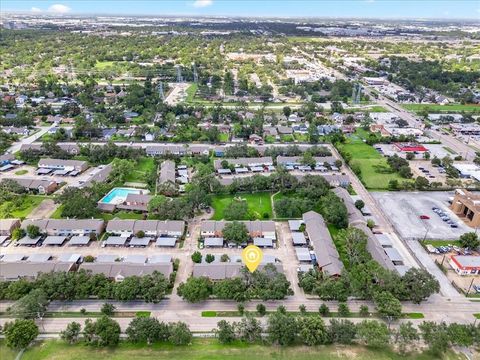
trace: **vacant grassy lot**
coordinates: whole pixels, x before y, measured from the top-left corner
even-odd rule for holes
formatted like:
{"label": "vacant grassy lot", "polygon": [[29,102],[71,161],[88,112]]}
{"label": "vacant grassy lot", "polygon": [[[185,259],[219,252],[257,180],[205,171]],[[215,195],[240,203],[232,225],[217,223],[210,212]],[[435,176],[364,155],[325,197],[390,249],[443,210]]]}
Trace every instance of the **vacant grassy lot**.
{"label": "vacant grassy lot", "polygon": [[126,182],[136,182],[145,183],[147,175],[153,170],[155,169],[155,162],[153,158],[149,157],[144,157],[139,160],[133,170],[126,178]]}
{"label": "vacant grassy lot", "polygon": [[392,171],[385,158],[371,146],[363,142],[361,138],[357,134],[348,138],[345,144],[339,144],[338,147],[351,155],[351,165],[358,164],[361,171],[361,179],[367,189],[378,190],[383,190],[387,189],[390,180],[398,180],[400,183],[406,180],[398,175],[398,173]]}
{"label": "vacant grassy lot", "polygon": [[464,104],[466,105],[458,104],[441,105],[435,104],[430,105],[420,104],[405,104],[401,106],[408,110],[416,112],[426,111],[433,112],[459,112],[464,111],[471,112],[469,111],[476,112],[480,112],[480,105],[470,104]]}
{"label": "vacant grassy lot", "polygon": [[[212,206],[214,209],[214,213],[213,220],[220,220],[224,218],[224,211],[227,206],[237,197],[243,199],[247,201],[249,213],[253,214],[256,219],[267,219],[262,215],[267,214],[269,219],[273,217],[272,213],[271,198],[271,193],[265,192],[261,193],[248,194],[228,195],[218,195],[213,197],[212,202]],[[247,219],[236,219],[239,220],[249,220]]]}
{"label": "vacant grassy lot", "polygon": [[0,204],[0,218],[19,218],[23,219],[47,197],[39,195],[26,195],[23,200],[18,203],[13,201],[8,201]]}
{"label": "vacant grassy lot", "polygon": [[[347,359],[364,360],[431,360],[439,358],[424,354],[420,355],[402,356],[396,354],[387,349],[370,349],[358,346],[330,346],[308,347],[301,346],[289,347],[266,346],[260,345],[250,345],[239,343],[228,345],[220,345],[217,340],[201,339],[196,339],[191,346],[174,346],[166,344],[156,344],[152,345],[121,343],[117,348],[103,348],[91,347],[80,344],[71,346],[59,341],[46,341],[28,349],[23,355],[22,360],[68,360],[72,359],[79,360],[115,360],[146,359],[193,360],[222,360],[226,359],[233,360],[265,360],[269,359],[284,360],[343,360]],[[0,351],[3,360],[13,360],[15,354],[0,344]],[[461,360],[465,357],[449,352],[443,356],[443,360]]]}

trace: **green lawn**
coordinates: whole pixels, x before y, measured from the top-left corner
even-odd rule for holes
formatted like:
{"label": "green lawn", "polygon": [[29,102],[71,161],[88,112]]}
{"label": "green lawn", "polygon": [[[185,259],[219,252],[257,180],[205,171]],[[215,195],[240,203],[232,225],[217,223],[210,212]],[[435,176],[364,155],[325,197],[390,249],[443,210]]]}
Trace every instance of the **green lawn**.
{"label": "green lawn", "polygon": [[[122,211],[118,211],[118,212],[111,214],[113,213],[102,213],[97,217],[106,221],[112,220],[113,218],[126,219],[140,220],[143,219],[143,214],[135,213],[136,212]],[[52,219],[62,219],[61,212],[62,214],[63,205],[60,205],[51,216]]]}
{"label": "green lawn", "polygon": [[449,245],[460,246],[460,242],[459,241],[445,240],[427,240],[423,242],[425,245],[429,244],[435,247],[444,246]]}
{"label": "green lawn", "polygon": [[25,170],[20,170],[15,172],[15,175],[19,175],[17,176],[23,175],[29,172],[28,171],[28,170],[23,169]]}
{"label": "green lawn", "polygon": [[[214,216],[211,218],[214,220],[220,220],[224,218],[224,209],[232,202],[235,197],[238,197],[246,200],[248,204],[249,213],[253,214],[256,219],[265,219],[262,214],[268,214],[268,218],[271,219],[273,216],[271,202],[271,193],[264,192],[262,193],[247,194],[229,195],[217,195],[212,198],[212,205],[214,209]],[[247,219],[236,219],[239,220],[249,220]]]}
{"label": "green lawn", "polygon": [[50,217],[50,218],[55,219],[62,219],[61,214],[63,210],[64,205],[59,205],[61,206],[58,206],[56,210],[54,212]]}
{"label": "green lawn", "polygon": [[135,166],[133,171],[127,175],[126,180],[128,182],[136,182],[145,183],[147,175],[155,168],[155,162],[153,158],[149,157],[144,157],[139,160]]}
{"label": "green lawn", "polygon": [[361,179],[367,189],[374,190],[383,190],[387,189],[390,180],[398,180],[400,183],[406,180],[397,173],[392,171],[385,158],[371,146],[363,142],[358,133],[346,139],[346,143],[337,145],[340,149],[350,154],[352,159],[351,160],[350,165],[358,164],[361,171]]}
{"label": "green lawn", "polygon": [[480,105],[472,104],[464,104],[466,105],[458,104],[450,104],[446,105],[432,104],[405,104],[401,106],[408,110],[416,112],[420,112],[425,110],[429,112],[458,112],[465,111],[480,112]]}
{"label": "green lawn", "polygon": [[100,218],[106,221],[112,220],[114,218],[124,219],[141,220],[143,219],[143,214],[135,213],[136,212],[122,211],[118,211],[120,212],[112,213],[101,213]]}
{"label": "green lawn", "polygon": [[219,141],[222,142],[228,142],[229,138],[229,134],[227,133],[220,133],[219,136]]}
{"label": "green lawn", "polygon": [[95,64],[95,68],[98,70],[104,70],[108,68],[114,68],[119,65],[123,65],[127,63],[128,62],[118,61],[97,61]]}
{"label": "green lawn", "polygon": [[[229,345],[223,345],[212,339],[195,339],[193,344],[189,346],[175,346],[167,344],[155,344],[151,345],[141,344],[122,343],[114,348],[103,348],[86,346],[82,344],[70,345],[60,341],[51,340],[40,343],[30,348],[24,353],[22,360],[68,360],[72,359],[79,360],[119,360],[142,359],[197,360],[222,360],[226,359],[233,360],[265,360],[269,359],[284,360],[343,360],[347,359],[364,360],[431,360],[439,358],[424,354],[419,354],[407,356],[401,356],[388,349],[372,349],[360,346],[339,346],[335,345],[311,347],[301,346],[281,347],[277,346],[251,345],[237,342]],[[0,351],[3,360],[13,360],[16,353],[7,349],[1,342]],[[443,356],[443,360],[460,360],[465,358],[450,351]]]}
{"label": "green lawn", "polygon": [[186,92],[187,96],[185,100],[187,102],[193,102],[194,100],[195,95],[198,89],[198,85],[196,84],[192,84],[191,86],[186,89]]}
{"label": "green lawn", "polygon": [[16,204],[13,202],[5,202],[0,205],[0,218],[19,218],[23,219],[47,197],[40,195],[26,195],[24,199],[20,204]]}

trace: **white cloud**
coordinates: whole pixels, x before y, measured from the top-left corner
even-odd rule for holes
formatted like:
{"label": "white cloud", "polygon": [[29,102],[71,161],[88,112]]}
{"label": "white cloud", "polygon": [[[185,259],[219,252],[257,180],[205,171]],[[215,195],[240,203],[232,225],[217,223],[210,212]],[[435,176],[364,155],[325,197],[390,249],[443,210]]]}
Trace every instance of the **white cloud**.
{"label": "white cloud", "polygon": [[71,11],[71,8],[65,5],[61,4],[54,4],[49,7],[48,10],[50,12],[58,14],[65,14]]}
{"label": "white cloud", "polygon": [[212,5],[213,4],[213,0],[196,0],[195,2],[194,0],[193,6],[199,8],[207,7]]}
{"label": "white cloud", "polygon": [[30,11],[34,13],[38,13],[42,11],[41,9],[36,7],[32,7]]}

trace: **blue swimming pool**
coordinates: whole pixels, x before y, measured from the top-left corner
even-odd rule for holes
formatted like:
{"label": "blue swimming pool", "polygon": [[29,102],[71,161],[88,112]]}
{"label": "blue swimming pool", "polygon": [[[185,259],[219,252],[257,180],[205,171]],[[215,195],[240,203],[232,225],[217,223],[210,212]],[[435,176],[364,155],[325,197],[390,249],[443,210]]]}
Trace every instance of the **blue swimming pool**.
{"label": "blue swimming pool", "polygon": [[110,204],[119,204],[123,203],[126,199],[128,194],[141,194],[142,192],[141,190],[132,188],[114,188],[106,195],[100,200],[101,203]]}

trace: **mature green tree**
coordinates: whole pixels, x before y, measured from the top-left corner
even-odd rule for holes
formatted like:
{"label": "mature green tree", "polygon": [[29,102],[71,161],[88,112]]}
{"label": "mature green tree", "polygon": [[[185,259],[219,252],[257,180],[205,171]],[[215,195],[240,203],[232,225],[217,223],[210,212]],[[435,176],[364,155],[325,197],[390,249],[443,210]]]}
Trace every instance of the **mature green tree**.
{"label": "mature green tree", "polygon": [[220,281],[213,283],[213,287],[212,291],[214,296],[220,299],[232,299],[240,302],[249,300],[252,295],[250,291],[248,291],[248,286],[247,282],[243,279],[239,277],[233,277],[235,278],[224,279]]}
{"label": "mature green tree", "polygon": [[363,200],[359,199],[360,200],[356,200],[354,205],[355,205],[356,208],[360,210],[364,208],[365,204]]}
{"label": "mature green tree", "polygon": [[215,256],[211,254],[207,254],[205,258],[205,260],[207,263],[211,263],[215,260]]}
{"label": "mature green tree", "polygon": [[104,315],[108,316],[112,316],[116,308],[113,304],[109,303],[104,303],[101,308],[101,311]]}
{"label": "mature green tree", "polygon": [[471,324],[464,324],[450,323],[447,330],[450,339],[452,343],[458,346],[470,347],[475,343],[475,338],[479,336],[478,332],[478,328]]}
{"label": "mature green tree", "polygon": [[256,309],[257,313],[261,316],[264,316],[266,313],[266,308],[264,304],[260,303],[258,305],[257,303]]}
{"label": "mature green tree", "polygon": [[393,296],[390,292],[385,291],[376,293],[374,296],[374,300],[376,308],[378,312],[381,317],[387,320],[388,324],[400,318],[402,314],[402,306],[399,300]]}
{"label": "mature green tree", "polygon": [[192,261],[195,263],[201,263],[202,261],[202,255],[199,251],[195,251],[191,256]]}
{"label": "mature green tree", "polygon": [[120,339],[120,335],[121,331],[120,325],[114,320],[104,315],[96,320],[94,327],[95,331],[96,339],[96,345],[101,346],[112,346],[117,345]]}
{"label": "mature green tree", "polygon": [[438,281],[430,273],[423,269],[411,268],[405,274],[402,279],[406,294],[408,294],[408,298],[412,300],[414,303],[418,304],[427,299],[431,295],[440,291],[440,286]]}
{"label": "mature green tree", "polygon": [[247,227],[244,223],[236,221],[228,223],[224,226],[222,233],[224,238],[227,242],[240,245],[238,244],[246,243],[250,238]]}
{"label": "mature green tree", "polygon": [[351,312],[347,304],[342,302],[338,304],[338,315],[341,317],[349,317]]}
{"label": "mature green tree", "polygon": [[14,305],[9,309],[9,313],[17,317],[27,319],[31,319],[42,318],[46,312],[49,301],[43,289],[36,289],[31,291],[27,294],[14,303]]}
{"label": "mature green tree", "polygon": [[429,182],[425,177],[419,176],[415,179],[415,188],[418,190],[423,190],[428,187],[430,183]]}
{"label": "mature green tree", "polygon": [[369,314],[369,309],[367,305],[361,305],[359,311],[359,315],[363,317],[365,317],[369,316],[370,312]]}
{"label": "mature green tree", "polygon": [[178,290],[178,294],[184,299],[191,303],[203,301],[207,299],[212,293],[212,285],[210,279],[203,277],[189,277],[186,282],[179,285]]}
{"label": "mature green tree", "polygon": [[318,345],[326,343],[328,339],[327,334],[327,329],[322,319],[319,315],[313,316],[307,316],[298,318],[298,325],[299,336],[306,345],[311,346]]}
{"label": "mature green tree", "polygon": [[365,345],[373,347],[383,347],[389,344],[390,337],[390,333],[386,325],[382,322],[367,320],[365,320],[358,324],[357,325],[357,338],[365,344]]}
{"label": "mature green tree", "polygon": [[462,234],[459,239],[461,247],[468,248],[473,250],[477,249],[480,245],[480,240],[477,234],[473,232],[469,232],[469,233]]}
{"label": "mature green tree", "polygon": [[298,328],[296,320],[293,316],[282,313],[278,311],[271,314],[268,319],[268,326],[267,331],[271,342],[281,345],[289,345],[293,344],[296,339]]}
{"label": "mature green tree", "polygon": [[320,315],[325,316],[329,316],[330,314],[330,310],[328,306],[324,303],[322,303],[319,308],[319,311]]}
{"label": "mature green tree", "polygon": [[417,330],[410,321],[409,322],[400,324],[399,329],[395,333],[394,341],[398,344],[399,348],[401,354],[405,354],[409,346],[410,346],[420,338]]}
{"label": "mature green tree", "polygon": [[329,342],[333,343],[344,344],[351,344],[355,338],[356,334],[356,327],[354,323],[348,320],[341,319],[343,320],[331,319],[328,328],[328,334]]}
{"label": "mature green tree", "polygon": [[246,220],[248,216],[248,205],[246,201],[240,200],[234,200],[224,208],[224,218],[227,220]]}
{"label": "mature green tree", "polygon": [[16,349],[24,349],[39,335],[39,331],[37,326],[33,320],[21,319],[17,319],[13,322],[6,322],[3,328],[3,333],[5,337],[5,343],[9,348]]}
{"label": "mature green tree", "polygon": [[128,301],[134,300],[138,298],[140,294],[140,290],[141,290],[139,285],[140,277],[134,276],[130,276],[132,277],[127,277],[122,281],[115,284],[113,290],[115,300]]}
{"label": "mature green tree", "polygon": [[157,303],[164,298],[167,292],[169,285],[169,279],[165,278],[163,274],[155,270],[152,274],[140,277],[140,293],[144,301],[149,302]]}
{"label": "mature green tree", "polygon": [[71,344],[78,342],[81,329],[81,325],[76,322],[72,322],[67,325],[67,326],[65,330],[60,333],[60,335],[61,339]]}
{"label": "mature green tree", "polygon": [[136,342],[146,342],[147,344],[151,344],[157,341],[166,341],[169,336],[169,332],[168,325],[162,322],[159,322],[157,318],[147,317],[135,317],[130,323],[126,330],[126,332],[129,341]]}
{"label": "mature green tree", "polygon": [[175,345],[186,345],[191,343],[193,336],[187,324],[182,322],[173,323],[169,324],[169,336],[168,340]]}
{"label": "mature green tree", "polygon": [[234,326],[230,323],[225,320],[221,320],[221,321],[217,323],[217,329],[215,330],[216,336],[217,336],[219,341],[223,344],[232,343],[235,339],[235,337]]}
{"label": "mature green tree", "polygon": [[440,356],[446,352],[450,345],[450,337],[448,333],[448,328],[445,323],[437,324],[433,322],[424,322],[418,326],[423,340],[428,347],[430,352],[437,356]]}
{"label": "mature green tree", "polygon": [[40,235],[41,235],[41,233],[39,227],[35,225],[31,224],[27,226],[26,231],[27,235],[31,238],[33,239]]}
{"label": "mature green tree", "polygon": [[253,343],[260,341],[262,338],[262,331],[263,331],[261,323],[257,319],[252,316],[247,316],[242,318],[240,322],[235,322],[234,326],[236,337],[240,340],[244,342]]}

